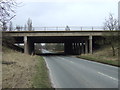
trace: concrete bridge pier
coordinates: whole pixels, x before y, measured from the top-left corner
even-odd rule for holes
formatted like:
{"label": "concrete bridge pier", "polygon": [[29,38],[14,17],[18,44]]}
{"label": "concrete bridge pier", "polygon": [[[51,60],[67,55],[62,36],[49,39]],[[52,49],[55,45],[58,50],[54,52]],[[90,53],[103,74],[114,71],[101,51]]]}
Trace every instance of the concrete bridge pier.
{"label": "concrete bridge pier", "polygon": [[75,55],[79,55],[81,53],[80,48],[80,43],[73,43],[73,54]]}
{"label": "concrete bridge pier", "polygon": [[78,44],[78,52],[79,56],[81,53],[81,47],[79,42]]}
{"label": "concrete bridge pier", "polygon": [[80,45],[81,44],[77,43],[77,55],[81,54],[80,53]]}
{"label": "concrete bridge pier", "polygon": [[86,40],[85,43],[85,54],[89,53],[88,52],[88,40]]}
{"label": "concrete bridge pier", "polygon": [[74,43],[72,43],[72,51],[74,54]]}
{"label": "concrete bridge pier", "polygon": [[75,54],[76,50],[76,43],[72,43],[72,54],[76,55]]}
{"label": "concrete bridge pier", "polygon": [[84,54],[84,42],[82,40],[81,45],[81,54]]}
{"label": "concrete bridge pier", "polygon": [[76,56],[78,53],[78,43],[76,43],[76,47],[75,52]]}
{"label": "concrete bridge pier", "polygon": [[89,53],[92,54],[93,52],[93,51],[92,47],[93,49],[92,45],[93,47],[92,43],[93,45],[92,40],[92,35],[90,35],[89,38]]}
{"label": "concrete bridge pier", "polygon": [[25,54],[29,54],[28,48],[29,44],[28,46],[28,40],[27,36],[24,36],[24,52]]}
{"label": "concrete bridge pier", "polygon": [[77,43],[75,43],[75,53],[73,54],[77,54]]}
{"label": "concrete bridge pier", "polygon": [[75,48],[75,43],[73,43],[73,54],[75,54],[75,50],[76,46]]}
{"label": "concrete bridge pier", "polygon": [[29,55],[34,54],[34,43],[31,41],[30,40],[27,36],[24,36],[24,53],[27,54],[31,54]]}

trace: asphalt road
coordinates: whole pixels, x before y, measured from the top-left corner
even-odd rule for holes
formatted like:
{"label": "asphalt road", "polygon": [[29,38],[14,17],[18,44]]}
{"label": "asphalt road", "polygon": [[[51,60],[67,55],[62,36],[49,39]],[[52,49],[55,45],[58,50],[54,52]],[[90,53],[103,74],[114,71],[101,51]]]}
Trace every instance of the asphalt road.
{"label": "asphalt road", "polygon": [[[52,84],[54,88],[118,88],[118,68],[113,66],[103,64],[94,62],[81,59],[73,57],[67,56],[45,56],[44,58],[46,62],[48,67],[51,80]],[[46,52],[45,50],[42,51]]]}

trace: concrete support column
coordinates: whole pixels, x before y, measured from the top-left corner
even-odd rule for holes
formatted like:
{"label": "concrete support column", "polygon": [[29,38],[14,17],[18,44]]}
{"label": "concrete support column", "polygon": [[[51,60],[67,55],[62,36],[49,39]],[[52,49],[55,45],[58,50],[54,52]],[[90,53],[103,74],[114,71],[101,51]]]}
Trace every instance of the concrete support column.
{"label": "concrete support column", "polygon": [[80,54],[82,54],[82,43],[80,43]]}
{"label": "concrete support column", "polygon": [[80,46],[81,48],[80,43],[78,43],[79,47],[79,53],[78,51],[79,56],[81,54],[81,50]]}
{"label": "concrete support column", "polygon": [[75,48],[74,43],[72,43],[72,51],[73,55],[74,53]]}
{"label": "concrete support column", "polygon": [[75,54],[77,54],[77,43],[75,43]]}
{"label": "concrete support column", "polygon": [[77,53],[76,52],[76,43],[73,43],[73,54]]}
{"label": "concrete support column", "polygon": [[79,52],[79,43],[76,43],[77,46],[76,51],[77,56]]}
{"label": "concrete support column", "polygon": [[85,54],[89,53],[88,52],[88,41],[86,39],[85,44]]}
{"label": "concrete support column", "polygon": [[76,54],[76,43],[74,43],[74,54]]}
{"label": "concrete support column", "polygon": [[91,55],[93,53],[92,46],[92,35],[90,35],[89,38],[89,51]]}
{"label": "concrete support column", "polygon": [[27,36],[24,36],[24,53],[27,54],[31,54],[29,55],[34,54],[34,43],[33,42],[29,40]]}
{"label": "concrete support column", "polygon": [[80,43],[82,44],[81,47],[81,53],[84,54],[84,42]]}
{"label": "concrete support column", "polygon": [[25,54],[29,54],[28,45],[28,40],[27,36],[24,36],[24,52]]}

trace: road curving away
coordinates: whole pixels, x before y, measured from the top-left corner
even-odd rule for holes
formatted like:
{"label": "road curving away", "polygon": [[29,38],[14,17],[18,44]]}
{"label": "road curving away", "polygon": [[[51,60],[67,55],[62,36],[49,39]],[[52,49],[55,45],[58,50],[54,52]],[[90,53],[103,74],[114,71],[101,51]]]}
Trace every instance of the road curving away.
{"label": "road curving away", "polygon": [[48,70],[49,68],[49,73],[51,80],[52,83],[54,88],[118,88],[118,67],[116,67],[99,63],[85,60],[73,57],[65,56],[45,56],[44,58],[47,64]]}

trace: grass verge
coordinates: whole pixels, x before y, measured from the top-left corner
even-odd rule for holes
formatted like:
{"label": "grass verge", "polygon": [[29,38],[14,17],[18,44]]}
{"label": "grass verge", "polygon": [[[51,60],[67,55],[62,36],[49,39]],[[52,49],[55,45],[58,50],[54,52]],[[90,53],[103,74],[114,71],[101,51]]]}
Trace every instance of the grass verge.
{"label": "grass verge", "polygon": [[2,61],[2,87],[5,88],[32,88],[32,81],[33,83],[32,79],[35,73],[36,73],[35,70],[35,66],[37,62],[37,56],[33,56],[27,55],[23,53],[18,52],[14,50],[4,47],[2,47],[3,49],[2,58],[3,56]]}
{"label": "grass verge", "polygon": [[36,66],[36,73],[34,78],[33,83],[34,88],[52,88],[51,85],[51,83],[49,77],[48,70],[46,66],[45,60],[42,58],[44,57],[38,56],[38,62]]}
{"label": "grass verge", "polygon": [[116,56],[112,56],[112,49],[110,47],[106,47],[101,49],[100,49],[96,51],[92,54],[83,54],[76,57],[88,60],[102,63],[111,65],[120,67],[119,61],[118,58],[118,52],[117,54],[118,50],[116,48]]}
{"label": "grass verge", "polygon": [[2,61],[2,88],[51,88],[51,84],[48,76],[47,68],[45,64],[45,62],[41,56],[38,56],[34,55],[34,56],[23,54],[25,53],[21,53],[11,49],[4,47],[2,47],[3,51],[2,58],[3,56]]}
{"label": "grass verge", "polygon": [[116,66],[120,67],[120,64],[119,66],[118,61],[108,60],[101,58],[94,57],[91,55],[80,55],[82,56],[78,56],[76,57],[84,59],[97,62],[110,65]]}

